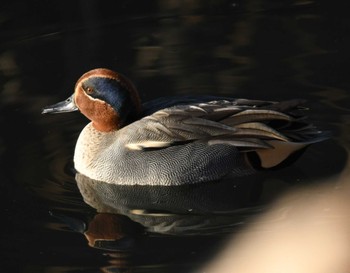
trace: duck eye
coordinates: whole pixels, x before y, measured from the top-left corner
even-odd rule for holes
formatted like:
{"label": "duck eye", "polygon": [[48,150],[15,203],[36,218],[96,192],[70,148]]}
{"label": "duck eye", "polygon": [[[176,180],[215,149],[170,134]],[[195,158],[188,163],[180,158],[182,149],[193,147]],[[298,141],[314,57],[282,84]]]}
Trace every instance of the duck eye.
{"label": "duck eye", "polygon": [[94,90],[93,89],[92,87],[87,87],[85,90],[87,94],[92,94]]}

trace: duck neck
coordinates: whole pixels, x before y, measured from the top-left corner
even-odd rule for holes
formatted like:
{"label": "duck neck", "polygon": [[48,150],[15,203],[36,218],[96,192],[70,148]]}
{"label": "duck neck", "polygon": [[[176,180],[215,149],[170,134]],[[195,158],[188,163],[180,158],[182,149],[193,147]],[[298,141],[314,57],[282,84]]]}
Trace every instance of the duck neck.
{"label": "duck neck", "polygon": [[107,132],[112,132],[118,130],[121,126],[120,122],[116,121],[106,122],[101,123],[93,121],[92,120],[91,124],[96,131],[100,132],[109,133]]}
{"label": "duck neck", "polygon": [[91,122],[83,129],[79,136],[75,149],[74,158],[75,168],[80,172],[84,172],[84,170],[87,170],[93,166],[100,154],[105,151],[105,148],[110,146],[116,139],[115,134],[117,131],[104,132],[95,128],[92,122]]}

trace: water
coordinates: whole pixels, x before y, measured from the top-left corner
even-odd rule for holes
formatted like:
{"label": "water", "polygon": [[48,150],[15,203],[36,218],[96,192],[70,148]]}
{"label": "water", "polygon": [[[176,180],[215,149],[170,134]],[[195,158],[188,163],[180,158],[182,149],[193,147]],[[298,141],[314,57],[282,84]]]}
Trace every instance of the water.
{"label": "water", "polygon": [[[1,199],[1,272],[132,272],[189,272],[199,268],[216,254],[228,236],[242,230],[254,215],[259,215],[277,197],[291,188],[315,183],[348,170],[347,164],[350,102],[348,73],[350,37],[346,34],[350,22],[344,7],[324,1],[248,1],[182,1],[120,1],[116,2],[80,1],[72,3],[41,1],[2,1],[0,10],[1,34],[0,52],[1,116],[0,155]],[[118,202],[114,199],[98,213],[85,202],[78,188],[80,177],[76,182],[72,159],[76,138],[88,121],[78,113],[53,116],[41,116],[41,107],[67,98],[73,91],[75,82],[84,72],[97,67],[108,67],[126,75],[135,82],[143,101],[166,95],[193,94],[209,94],[271,100],[307,98],[310,118],[319,126],[333,132],[333,139],[312,146],[295,165],[279,171],[260,174],[248,180],[173,189],[115,188],[114,192],[119,195]],[[82,232],[101,224],[105,227],[116,227],[111,236],[119,236],[116,242],[105,241],[89,242]],[[90,238],[102,235],[90,233]],[[112,232],[107,229],[104,237]]]}

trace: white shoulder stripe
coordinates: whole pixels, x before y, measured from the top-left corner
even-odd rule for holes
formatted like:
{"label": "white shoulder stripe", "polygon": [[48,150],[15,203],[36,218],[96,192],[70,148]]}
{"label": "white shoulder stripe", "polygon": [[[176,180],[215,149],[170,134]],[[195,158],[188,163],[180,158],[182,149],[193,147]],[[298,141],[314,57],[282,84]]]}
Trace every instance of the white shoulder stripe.
{"label": "white shoulder stripe", "polygon": [[129,143],[125,145],[125,147],[131,150],[141,150],[147,148],[160,148],[167,147],[171,145],[171,142],[163,141],[145,141],[143,142],[133,143]]}

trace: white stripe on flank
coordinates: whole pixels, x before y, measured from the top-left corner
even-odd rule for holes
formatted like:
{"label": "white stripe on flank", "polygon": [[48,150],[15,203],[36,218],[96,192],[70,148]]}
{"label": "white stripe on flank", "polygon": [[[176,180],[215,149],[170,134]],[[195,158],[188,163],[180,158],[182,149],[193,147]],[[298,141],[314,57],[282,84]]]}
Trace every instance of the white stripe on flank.
{"label": "white stripe on flank", "polygon": [[144,141],[146,142],[132,143],[126,144],[125,147],[130,149],[131,150],[141,150],[145,148],[159,148],[166,147],[170,146],[170,142],[162,141]]}

